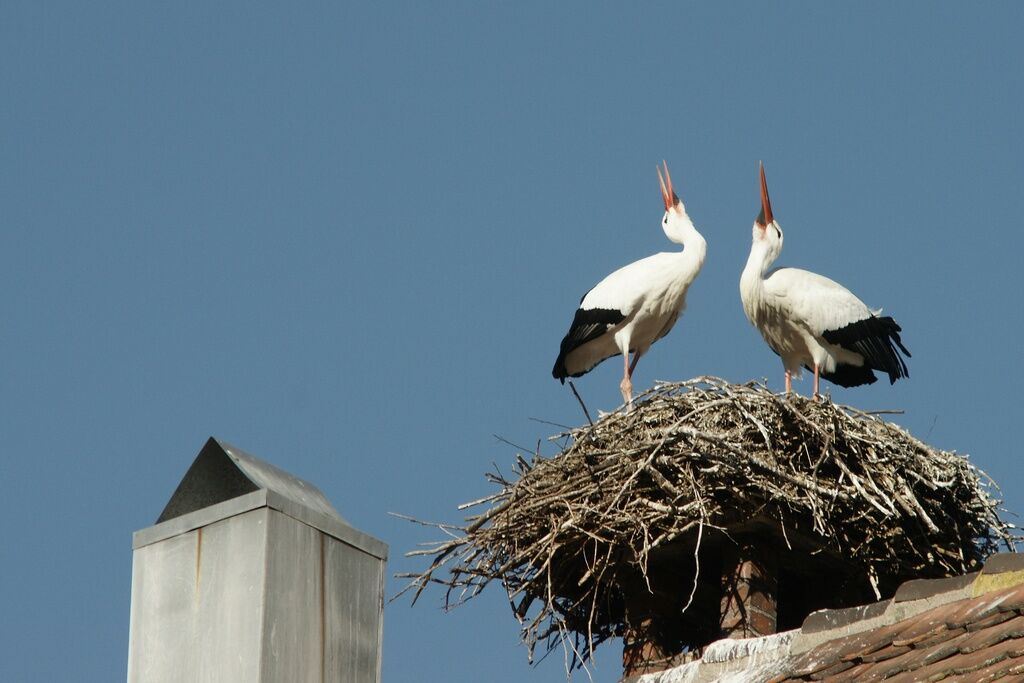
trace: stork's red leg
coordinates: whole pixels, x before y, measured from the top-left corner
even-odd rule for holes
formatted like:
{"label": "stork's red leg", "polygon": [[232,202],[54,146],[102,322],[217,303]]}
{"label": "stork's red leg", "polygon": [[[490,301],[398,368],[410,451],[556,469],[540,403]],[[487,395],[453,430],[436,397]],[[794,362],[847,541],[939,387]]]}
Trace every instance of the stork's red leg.
{"label": "stork's red leg", "polygon": [[791,371],[787,369],[785,372],[785,390],[787,394],[792,393],[792,375]]}
{"label": "stork's red leg", "polygon": [[819,364],[815,363],[814,366],[814,378],[813,395],[816,399],[819,395],[819,372],[820,368]]}
{"label": "stork's red leg", "polygon": [[629,366],[628,371],[630,378],[636,366],[638,361],[641,354],[638,352],[634,352],[633,359]]}
{"label": "stork's red leg", "polygon": [[625,404],[632,405],[632,386],[631,377],[632,371],[635,366],[637,357],[635,354],[631,365],[628,352],[623,354],[624,360],[624,376],[620,385],[620,389]]}

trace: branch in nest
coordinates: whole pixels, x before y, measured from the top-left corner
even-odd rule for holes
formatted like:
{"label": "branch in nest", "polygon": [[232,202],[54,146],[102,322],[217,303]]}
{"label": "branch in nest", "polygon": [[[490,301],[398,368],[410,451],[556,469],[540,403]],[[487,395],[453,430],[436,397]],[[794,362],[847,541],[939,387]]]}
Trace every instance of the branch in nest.
{"label": "branch in nest", "polygon": [[444,586],[446,607],[462,604],[497,579],[507,591],[531,658],[539,642],[549,651],[561,642],[571,667],[584,665],[597,645],[623,632],[622,594],[638,581],[649,586],[651,557],[686,538],[691,547],[710,529],[728,529],[756,518],[772,519],[776,527],[816,534],[822,547],[861,568],[875,590],[897,579],[961,574],[971,570],[1001,546],[1014,548],[1015,528],[1001,520],[993,482],[963,456],[930,447],[874,414],[827,402],[774,394],[761,384],[736,385],[707,377],[680,383],[662,383],[639,397],[632,412],[608,414],[594,423],[553,436],[569,443],[558,456],[516,460],[517,480],[491,475],[499,490],[465,507],[487,506],[461,526],[435,525],[449,537],[427,549],[409,553],[433,557],[427,570],[407,576],[414,603],[429,583]]}

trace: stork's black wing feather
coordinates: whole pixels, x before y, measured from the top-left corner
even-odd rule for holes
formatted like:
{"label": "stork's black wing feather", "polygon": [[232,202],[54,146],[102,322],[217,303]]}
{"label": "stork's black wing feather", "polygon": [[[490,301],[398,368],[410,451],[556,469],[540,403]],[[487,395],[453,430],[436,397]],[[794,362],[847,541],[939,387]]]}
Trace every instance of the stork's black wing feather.
{"label": "stork's black wing feather", "polygon": [[861,368],[841,367],[834,373],[822,376],[842,386],[856,386],[874,381],[874,375],[869,371],[872,369],[888,373],[890,384],[903,377],[909,377],[908,369],[900,351],[909,358],[911,354],[902,343],[900,336],[901,328],[892,317],[871,317],[855,322],[836,330],[826,330],[822,335],[827,341],[859,354],[865,358],[865,366]]}
{"label": "stork's black wing feather", "polygon": [[[867,365],[857,366],[846,364],[838,364],[835,371],[831,373],[821,372],[820,377],[842,387],[854,387],[873,383],[878,380],[871,368]],[[803,366],[808,370],[813,373],[813,368]]]}
{"label": "stork's black wing feather", "polygon": [[[569,330],[561,342],[559,354],[554,365],[552,372],[553,377],[560,380],[564,383],[565,378],[569,376],[565,363],[566,356],[575,349],[599,337],[612,327],[622,322],[626,317],[621,311],[614,309],[593,308],[589,309],[579,308],[575,314]],[[575,373],[572,377],[578,377],[585,373]]]}

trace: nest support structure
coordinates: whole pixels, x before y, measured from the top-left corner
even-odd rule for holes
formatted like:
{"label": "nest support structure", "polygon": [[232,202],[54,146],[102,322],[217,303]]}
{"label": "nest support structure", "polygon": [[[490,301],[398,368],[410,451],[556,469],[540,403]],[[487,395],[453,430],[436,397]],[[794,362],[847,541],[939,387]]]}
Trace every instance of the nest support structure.
{"label": "nest support structure", "polygon": [[773,394],[762,384],[735,385],[716,378],[704,377],[684,382],[660,384],[639,397],[632,411],[609,414],[589,425],[551,437],[564,447],[555,457],[517,455],[513,475],[488,474],[497,491],[459,508],[474,511],[463,525],[436,524],[449,538],[409,554],[431,559],[423,573],[405,574],[415,601],[430,583],[443,586],[446,608],[463,603],[497,580],[504,587],[532,659],[539,645],[548,652],[562,644],[569,668],[586,664],[596,646],[610,638],[642,635],[664,653],[694,652],[721,636],[722,579],[738,559],[751,558],[777,568],[773,578],[778,592],[778,630],[795,627],[813,609],[859,604],[890,595],[903,580],[958,575],[972,570],[1003,545],[1013,550],[1016,528],[1001,519],[995,484],[963,455],[932,448],[879,416],[823,400]]}

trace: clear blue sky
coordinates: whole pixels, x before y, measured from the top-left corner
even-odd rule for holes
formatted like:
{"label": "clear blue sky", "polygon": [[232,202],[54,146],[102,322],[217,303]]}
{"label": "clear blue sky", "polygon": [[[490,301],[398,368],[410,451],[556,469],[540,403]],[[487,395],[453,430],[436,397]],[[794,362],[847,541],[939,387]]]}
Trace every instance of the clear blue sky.
{"label": "clear blue sky", "polygon": [[[897,421],[935,446],[964,452],[1003,484],[1008,507],[1024,511],[1019,445],[1024,106],[1024,6],[1018,3],[724,4],[540,3],[49,3],[9,1],[0,5],[0,506],[0,603],[5,633],[0,679],[7,681],[122,680],[126,671],[132,531],[152,524],[205,439],[214,434],[317,484],[355,526],[391,544],[389,573],[423,568],[402,554],[437,535],[387,515],[389,510],[447,522],[459,520],[455,505],[491,491],[481,475],[495,464],[507,472],[516,452],[493,435],[531,447],[554,430],[530,418],[577,425],[583,418],[570,392],[549,376],[558,345],[581,294],[615,267],[665,248],[655,164],[666,158],[680,195],[710,246],[681,323],[638,365],[636,387],[705,374],[782,385],[782,366],[743,317],[737,285],[758,209],[757,162],[764,159],[776,215],[787,234],[781,264],[809,267],[839,280],[901,322],[912,357],[908,382],[833,392],[834,399],[868,409],[905,409]],[[530,669],[504,598],[497,589],[451,614],[441,613],[438,591],[413,608],[402,600],[385,608],[385,681],[562,680],[560,655]],[[617,406],[620,365],[610,361],[577,383],[592,412]],[[620,650],[614,643],[598,658],[597,681],[617,681]]]}

